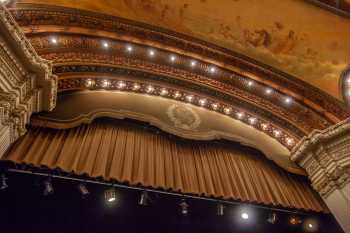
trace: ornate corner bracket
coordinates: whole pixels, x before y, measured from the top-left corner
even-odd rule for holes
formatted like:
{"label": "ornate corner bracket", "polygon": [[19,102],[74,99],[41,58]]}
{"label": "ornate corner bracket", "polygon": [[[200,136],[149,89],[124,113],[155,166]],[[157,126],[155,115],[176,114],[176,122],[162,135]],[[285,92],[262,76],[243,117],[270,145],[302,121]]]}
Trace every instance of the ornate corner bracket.
{"label": "ornate corner bracket", "polygon": [[26,38],[8,10],[4,5],[0,4],[0,96],[0,158],[9,145],[26,132],[25,126],[29,121],[30,117],[33,112],[46,111],[52,110],[56,106],[57,90],[57,77],[52,74],[52,63],[43,59],[39,56]]}
{"label": "ornate corner bracket", "polygon": [[304,137],[293,149],[291,153],[291,159],[305,169],[308,174],[313,186],[321,195],[325,200],[335,189],[343,189],[346,185],[350,183],[350,118],[349,118],[327,129],[321,131],[317,130],[313,131],[308,137]]}

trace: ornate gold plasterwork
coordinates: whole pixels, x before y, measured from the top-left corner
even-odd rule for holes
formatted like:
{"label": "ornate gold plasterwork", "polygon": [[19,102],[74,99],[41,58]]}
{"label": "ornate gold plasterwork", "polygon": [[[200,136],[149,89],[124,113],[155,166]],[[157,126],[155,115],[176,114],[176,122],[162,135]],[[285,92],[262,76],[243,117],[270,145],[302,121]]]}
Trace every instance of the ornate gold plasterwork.
{"label": "ornate gold plasterwork", "polygon": [[168,108],[167,113],[167,114],[176,127],[187,130],[195,130],[200,125],[201,121],[197,113],[191,108],[185,106],[181,106],[174,104]]}
{"label": "ornate gold plasterwork", "polygon": [[325,130],[316,130],[307,137],[303,138],[293,149],[291,153],[291,159],[296,162],[306,170],[312,182],[313,186],[320,194],[326,198],[328,196],[336,189],[341,189],[350,182],[350,117],[344,121],[337,124]]}
{"label": "ornate gold plasterwork", "polygon": [[342,103],[304,82],[286,74],[236,53],[219,47],[207,42],[152,26],[119,18],[96,13],[67,8],[42,5],[34,5],[29,4],[20,6],[21,8],[13,9],[13,13],[18,21],[29,36],[36,36],[45,33],[55,33],[60,36],[63,33],[95,36],[97,35],[104,36],[109,39],[119,39],[131,42],[143,43],[148,46],[152,46],[163,49],[167,49],[172,52],[177,52],[224,67],[237,73],[263,83],[278,87],[278,89],[295,97],[310,108],[330,119],[331,122],[335,123],[348,117],[350,112],[344,108]]}
{"label": "ornate gold plasterwork", "polygon": [[24,35],[8,11],[4,6],[0,5],[0,80],[1,78],[0,87],[0,158],[9,145],[26,132],[26,125],[29,121],[32,112],[49,111],[53,109],[56,105],[57,87],[57,77],[52,74],[52,63],[39,57],[34,49]]}

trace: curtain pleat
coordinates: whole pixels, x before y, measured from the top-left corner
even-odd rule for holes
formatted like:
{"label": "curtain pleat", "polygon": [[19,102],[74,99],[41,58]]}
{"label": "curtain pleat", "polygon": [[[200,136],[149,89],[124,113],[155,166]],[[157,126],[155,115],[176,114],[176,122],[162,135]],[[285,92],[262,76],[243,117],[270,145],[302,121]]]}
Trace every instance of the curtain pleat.
{"label": "curtain pleat", "polygon": [[97,121],[92,124],[66,130],[58,130],[42,128],[31,128],[26,135],[19,140],[3,158],[18,163],[29,164],[40,167],[57,168],[80,175],[87,175],[93,177],[101,177],[107,180],[115,180],[119,182],[187,193],[268,205],[316,211],[328,211],[319,197],[312,189],[305,178],[287,172],[276,165],[261,155],[240,147],[214,143],[193,142],[173,139],[138,127],[120,123],[120,121],[112,122]]}

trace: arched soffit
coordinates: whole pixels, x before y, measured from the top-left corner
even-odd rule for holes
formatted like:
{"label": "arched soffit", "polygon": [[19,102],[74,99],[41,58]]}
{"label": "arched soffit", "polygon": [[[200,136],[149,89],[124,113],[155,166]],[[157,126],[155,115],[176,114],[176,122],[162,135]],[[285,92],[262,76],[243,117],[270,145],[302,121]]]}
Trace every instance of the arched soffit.
{"label": "arched soffit", "polygon": [[[40,54],[49,59],[53,59],[56,63],[79,62],[83,63],[91,58],[95,63],[98,59],[102,63],[108,61],[113,62],[118,57],[125,56],[125,43],[147,50],[151,48],[167,52],[167,58],[150,60],[147,58],[147,63],[151,63],[155,67],[162,67],[161,62],[169,64],[169,53],[173,54],[179,58],[175,63],[172,69],[166,68],[167,72],[190,72],[205,75],[200,72],[210,71],[212,65],[217,68],[216,76],[210,76],[211,80],[216,80],[226,86],[231,82],[235,86],[239,76],[245,79],[245,84],[255,81],[257,85],[272,88],[282,95],[289,96],[303,105],[308,109],[318,114],[330,124],[336,123],[348,117],[350,113],[341,102],[316,88],[294,77],[242,55],[207,42],[167,30],[137,22],[107,15],[75,9],[37,4],[18,4],[12,10],[13,15]],[[135,50],[131,57],[145,63],[145,59],[141,57],[144,52]],[[101,51],[101,41],[111,42],[111,50]],[[191,69],[188,60],[195,60],[199,62],[198,69]],[[252,92],[256,93],[255,89],[247,89],[237,84],[237,88],[247,93]],[[49,43],[54,36],[55,45]],[[327,128],[327,123],[322,126]],[[312,115],[308,111],[307,115]]]}
{"label": "arched soffit", "polygon": [[344,101],[350,106],[350,65],[342,74],[340,81],[340,86],[341,92],[343,96]]}
{"label": "arched soffit", "polygon": [[[101,0],[97,1],[85,0],[80,0],[78,5],[75,1],[55,0],[46,1],[30,0],[17,0],[17,7],[23,7],[22,3],[29,3],[48,4],[52,6],[65,6],[77,9],[84,9],[99,13],[107,14],[168,29],[204,40],[248,56],[299,78],[323,90],[340,99],[340,94],[337,85],[341,72],[350,61],[348,38],[350,37],[350,21],[344,17],[340,17],[313,5],[307,2],[326,2],[331,4],[333,9],[337,7],[343,9],[350,6],[347,0],[286,0],[282,1],[270,0],[259,1],[255,0],[222,0],[218,1],[206,0],[189,1],[183,0],[170,1],[142,0]],[[120,23],[109,23],[113,26]],[[157,28],[148,27],[152,30]],[[166,34],[170,32],[163,30]],[[42,4],[43,8],[48,7]]]}
{"label": "arched soffit", "polygon": [[[145,93],[128,91],[126,86],[123,86],[123,91],[117,91],[96,90],[84,91],[74,91],[61,93],[58,98],[58,104],[55,110],[49,113],[42,113],[33,117],[32,122],[33,125],[57,128],[69,128],[77,126],[83,123],[90,123],[97,117],[129,118],[147,122],[169,133],[185,138],[199,140],[225,139],[238,142],[255,148],[261,151],[269,158],[285,169],[293,173],[304,174],[304,172],[289,159],[290,153],[286,147],[267,133],[260,130],[255,125],[263,123],[257,120],[253,124],[249,125],[240,120],[200,106],[176,99],[165,98],[157,95],[152,95],[153,92],[159,91],[155,85],[151,93],[148,85],[145,89]],[[144,88],[141,84],[140,89]]]}

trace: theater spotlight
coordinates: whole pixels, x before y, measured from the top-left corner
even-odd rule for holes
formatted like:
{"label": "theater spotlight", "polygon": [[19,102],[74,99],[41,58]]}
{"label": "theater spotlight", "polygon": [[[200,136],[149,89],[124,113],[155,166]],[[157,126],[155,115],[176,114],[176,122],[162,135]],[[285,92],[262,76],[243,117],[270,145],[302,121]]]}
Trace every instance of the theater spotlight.
{"label": "theater spotlight", "polygon": [[43,185],[44,183],[44,190],[43,194],[46,196],[54,193],[54,191],[53,186],[51,181],[51,177],[49,177],[44,181]]}
{"label": "theater spotlight", "polygon": [[219,216],[223,216],[224,215],[224,211],[225,207],[223,204],[219,203],[217,206],[217,215]]}
{"label": "theater spotlight", "polygon": [[79,191],[83,198],[87,197],[90,193],[85,184],[81,183],[77,186],[77,187]]}
{"label": "theater spotlight", "polygon": [[141,206],[148,206],[149,204],[149,196],[147,191],[142,191],[140,197],[138,204]]}
{"label": "theater spotlight", "polygon": [[292,225],[297,225],[302,223],[302,221],[299,217],[295,216],[293,216],[289,218],[289,223]]}
{"label": "theater spotlight", "polygon": [[271,224],[275,224],[277,221],[277,214],[275,212],[271,212],[273,213],[270,213],[268,218],[267,221]]}
{"label": "theater spotlight", "polygon": [[185,199],[182,199],[181,203],[179,204],[181,208],[181,214],[185,216],[188,214],[188,210],[189,206],[186,201]]}
{"label": "theater spotlight", "polygon": [[4,173],[3,175],[2,173],[1,178],[1,183],[0,190],[6,190],[4,189],[8,188],[7,179]]}
{"label": "theater spotlight", "polygon": [[105,199],[107,203],[111,203],[116,201],[116,192],[115,188],[111,188],[107,190],[105,190]]}

